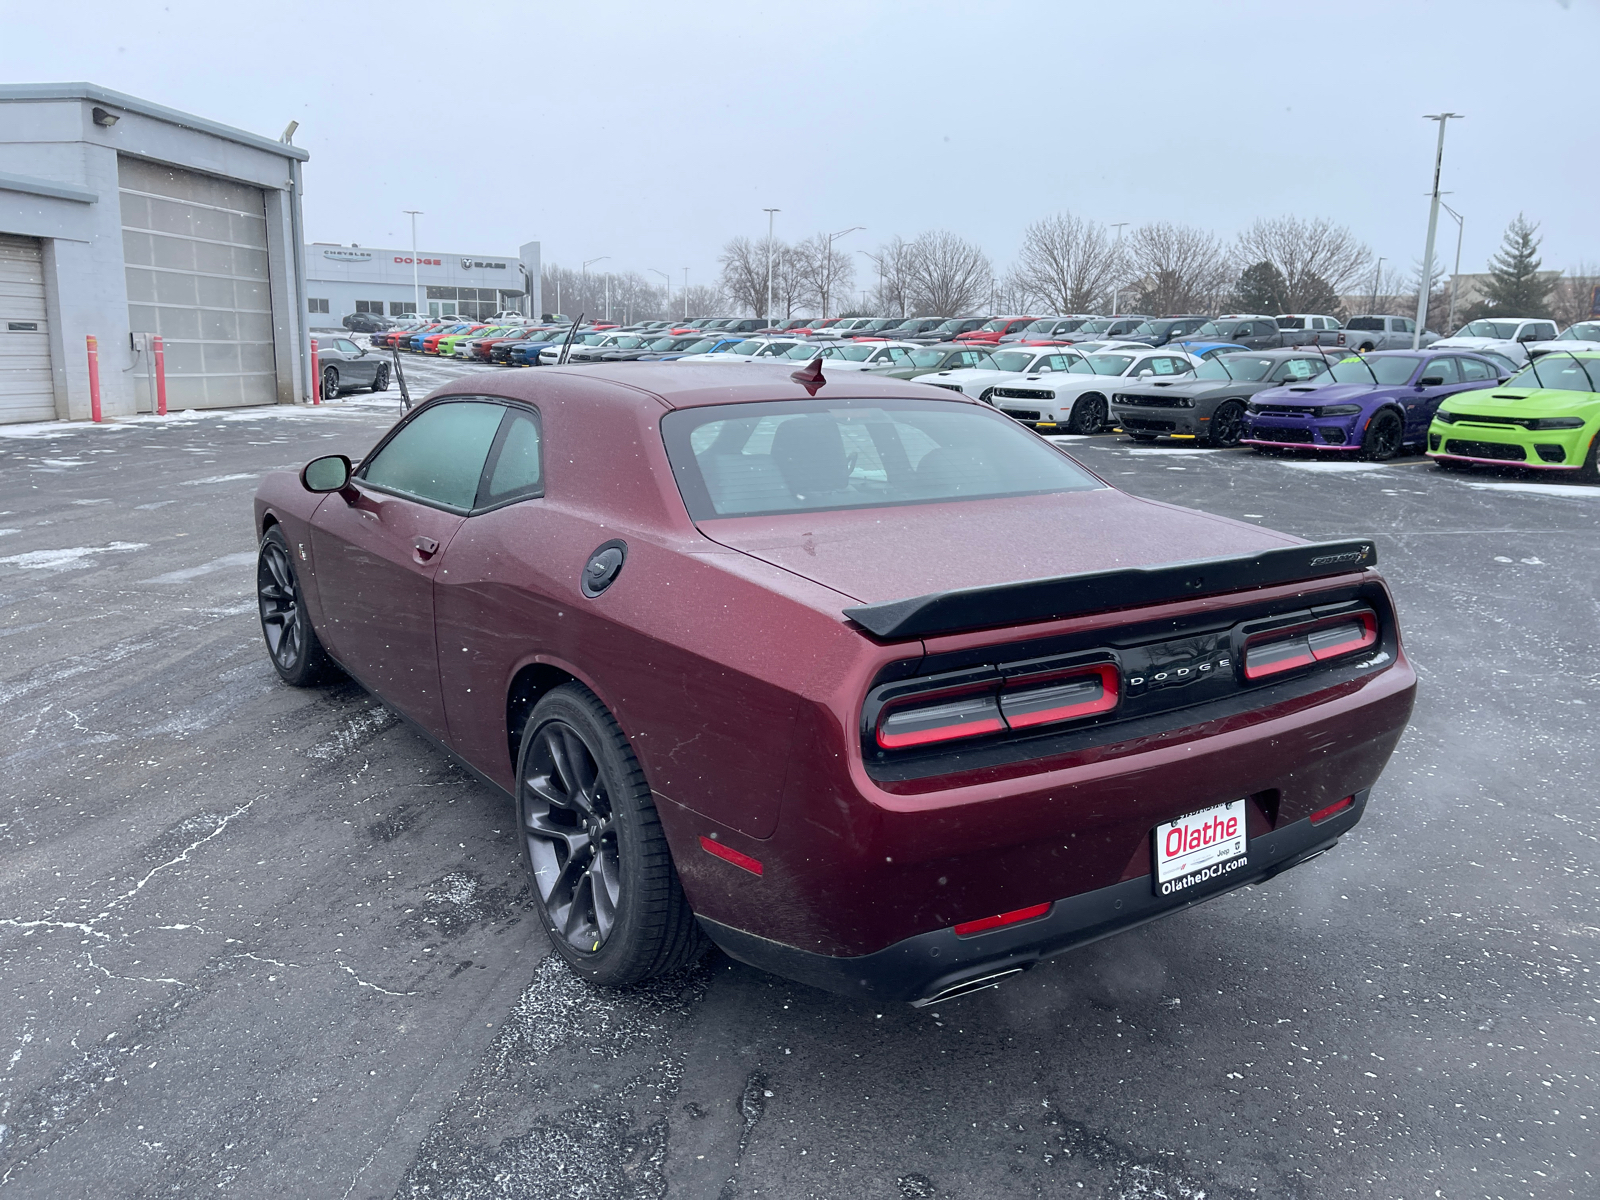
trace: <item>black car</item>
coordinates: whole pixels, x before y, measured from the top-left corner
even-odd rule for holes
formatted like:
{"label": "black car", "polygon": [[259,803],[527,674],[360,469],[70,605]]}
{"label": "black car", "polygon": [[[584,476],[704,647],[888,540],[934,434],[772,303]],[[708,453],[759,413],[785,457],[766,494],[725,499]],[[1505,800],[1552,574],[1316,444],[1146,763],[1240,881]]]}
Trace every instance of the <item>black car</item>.
{"label": "black car", "polygon": [[1089,321],[1096,318],[1084,316],[1058,316],[1039,318],[1020,329],[1002,336],[999,342],[1003,344],[1021,342],[1053,340],[1077,331]]}
{"label": "black car", "polygon": [[1157,347],[1188,336],[1203,327],[1209,320],[1205,315],[1188,315],[1147,320],[1122,336],[1127,340],[1141,342]]}
{"label": "black car", "polygon": [[1097,318],[1086,321],[1074,331],[1056,334],[1054,339],[1069,344],[1086,341],[1137,340],[1131,338],[1132,331],[1155,318],[1142,315],[1129,315],[1106,318]]}
{"label": "black car", "polygon": [[1136,441],[1149,442],[1161,436],[1193,438],[1208,446],[1225,447],[1239,444],[1247,399],[1259,391],[1320,376],[1341,356],[1337,353],[1328,356],[1304,349],[1228,353],[1206,359],[1190,376],[1169,382],[1144,379],[1110,395],[1109,419]]}
{"label": "black car", "polygon": [[1203,323],[1183,340],[1224,342],[1247,346],[1253,350],[1276,348],[1284,345],[1284,337],[1274,317],[1257,315],[1230,315]]}
{"label": "black car", "polygon": [[368,333],[380,332],[392,328],[395,323],[378,314],[367,312],[346,314],[342,319],[343,327],[351,332]]}

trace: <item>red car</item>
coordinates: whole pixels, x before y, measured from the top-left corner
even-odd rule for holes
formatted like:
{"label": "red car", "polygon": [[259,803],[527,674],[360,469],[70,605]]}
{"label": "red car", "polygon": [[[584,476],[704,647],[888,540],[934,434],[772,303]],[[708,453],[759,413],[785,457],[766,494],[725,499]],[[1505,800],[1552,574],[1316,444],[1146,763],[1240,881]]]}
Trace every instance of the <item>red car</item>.
{"label": "red car", "polygon": [[260,613],[270,658],[284,681],[306,686],[342,668],[515,804],[544,924],[565,961],[597,984],[631,984],[692,960],[710,941],[745,963],[837,991],[922,1004],[988,985],[1058,952],[1283,871],[1332,847],[1356,822],[1411,713],[1416,683],[1370,541],[1315,543],[1128,495],[982,402],[891,379],[698,365],[630,363],[469,378],[442,387],[386,434],[356,469],[340,455],[265,477],[255,499]]}
{"label": "red car", "polygon": [[1006,334],[1019,332],[1038,318],[1029,316],[1018,317],[997,317],[986,322],[978,329],[956,335],[952,340],[963,343],[977,343],[998,344]]}

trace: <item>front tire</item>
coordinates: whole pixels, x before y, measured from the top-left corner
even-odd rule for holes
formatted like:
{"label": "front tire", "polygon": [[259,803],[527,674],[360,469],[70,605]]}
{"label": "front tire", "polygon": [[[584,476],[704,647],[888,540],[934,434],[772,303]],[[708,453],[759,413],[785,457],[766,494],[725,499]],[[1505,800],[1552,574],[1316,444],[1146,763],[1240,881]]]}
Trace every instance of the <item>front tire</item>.
{"label": "front tire", "polygon": [[1104,396],[1094,393],[1089,393],[1079,398],[1073,406],[1067,423],[1068,433],[1083,435],[1098,433],[1105,425],[1107,418],[1107,402]]}
{"label": "front tire", "polygon": [[387,363],[379,363],[370,390],[374,393],[384,392],[388,389],[390,380],[390,369]]}
{"label": "front tire", "polygon": [[323,369],[322,376],[322,399],[325,402],[339,397],[339,375],[336,369],[330,366]]}
{"label": "front tire", "polygon": [[518,760],[517,812],[540,913],[553,946],[574,971],[592,983],[607,986],[631,986],[698,960],[707,945],[685,898],[642,770],[616,720],[584,685],[571,682],[551,691],[537,704],[527,720]]}
{"label": "front tire", "polygon": [[262,629],[272,663],[281,679],[292,686],[307,687],[322,683],[339,673],[325,652],[307,615],[287,541],[276,524],[263,537],[258,554],[258,603]]}
{"label": "front tire", "polygon": [[1362,457],[1369,461],[1378,462],[1390,460],[1399,452],[1403,436],[1403,427],[1399,416],[1391,410],[1381,410],[1369,420],[1362,442]]}
{"label": "front tire", "polygon": [[1591,441],[1583,466],[1575,474],[1575,478],[1579,481],[1586,484],[1600,484],[1600,461],[1597,461],[1597,454],[1600,454],[1600,432]]}
{"label": "front tire", "polygon": [[1206,445],[1216,448],[1230,448],[1238,445],[1242,436],[1242,426],[1244,410],[1243,405],[1236,401],[1226,401],[1218,406],[1212,415],[1205,441]]}

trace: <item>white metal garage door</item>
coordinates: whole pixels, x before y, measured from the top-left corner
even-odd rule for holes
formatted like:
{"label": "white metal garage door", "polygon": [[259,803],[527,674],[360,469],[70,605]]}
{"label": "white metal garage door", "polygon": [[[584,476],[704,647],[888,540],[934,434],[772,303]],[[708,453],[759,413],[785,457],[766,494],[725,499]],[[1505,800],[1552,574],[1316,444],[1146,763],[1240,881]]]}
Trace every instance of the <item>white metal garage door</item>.
{"label": "white metal garage door", "polygon": [[119,159],[119,182],[131,330],[163,336],[169,408],[194,408],[276,403],[276,395],[264,196],[259,188],[126,157]]}
{"label": "white metal garage door", "polygon": [[0,235],[0,423],[49,420],[56,416],[52,380],[40,242],[32,239]]}

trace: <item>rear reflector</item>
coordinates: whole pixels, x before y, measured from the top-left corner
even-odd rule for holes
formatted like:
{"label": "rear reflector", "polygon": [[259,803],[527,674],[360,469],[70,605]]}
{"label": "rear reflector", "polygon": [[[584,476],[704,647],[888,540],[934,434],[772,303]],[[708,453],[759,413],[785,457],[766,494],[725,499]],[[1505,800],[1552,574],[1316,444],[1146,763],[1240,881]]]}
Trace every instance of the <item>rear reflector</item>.
{"label": "rear reflector", "polygon": [[711,838],[702,835],[699,840],[703,850],[760,877],[763,873],[763,865],[759,860],[726,846]]}
{"label": "rear reflector", "polygon": [[1312,814],[1310,820],[1312,824],[1320,823],[1352,807],[1354,802],[1354,797],[1350,796],[1340,800]]}
{"label": "rear reflector", "polygon": [[886,749],[897,749],[999,731],[1005,728],[996,699],[991,693],[927,706],[890,711],[879,723],[876,740]]}
{"label": "rear reflector", "polygon": [[954,932],[959,936],[969,936],[986,932],[998,928],[1038,918],[1048,914],[1052,904],[1047,902],[1008,912],[954,925]]}
{"label": "rear reflector", "polygon": [[1099,664],[1090,674],[1081,674],[1042,686],[1021,688],[1007,687],[1001,696],[1001,708],[1008,726],[1016,729],[1083,717],[1110,711],[1117,706],[1119,675],[1115,664]]}

